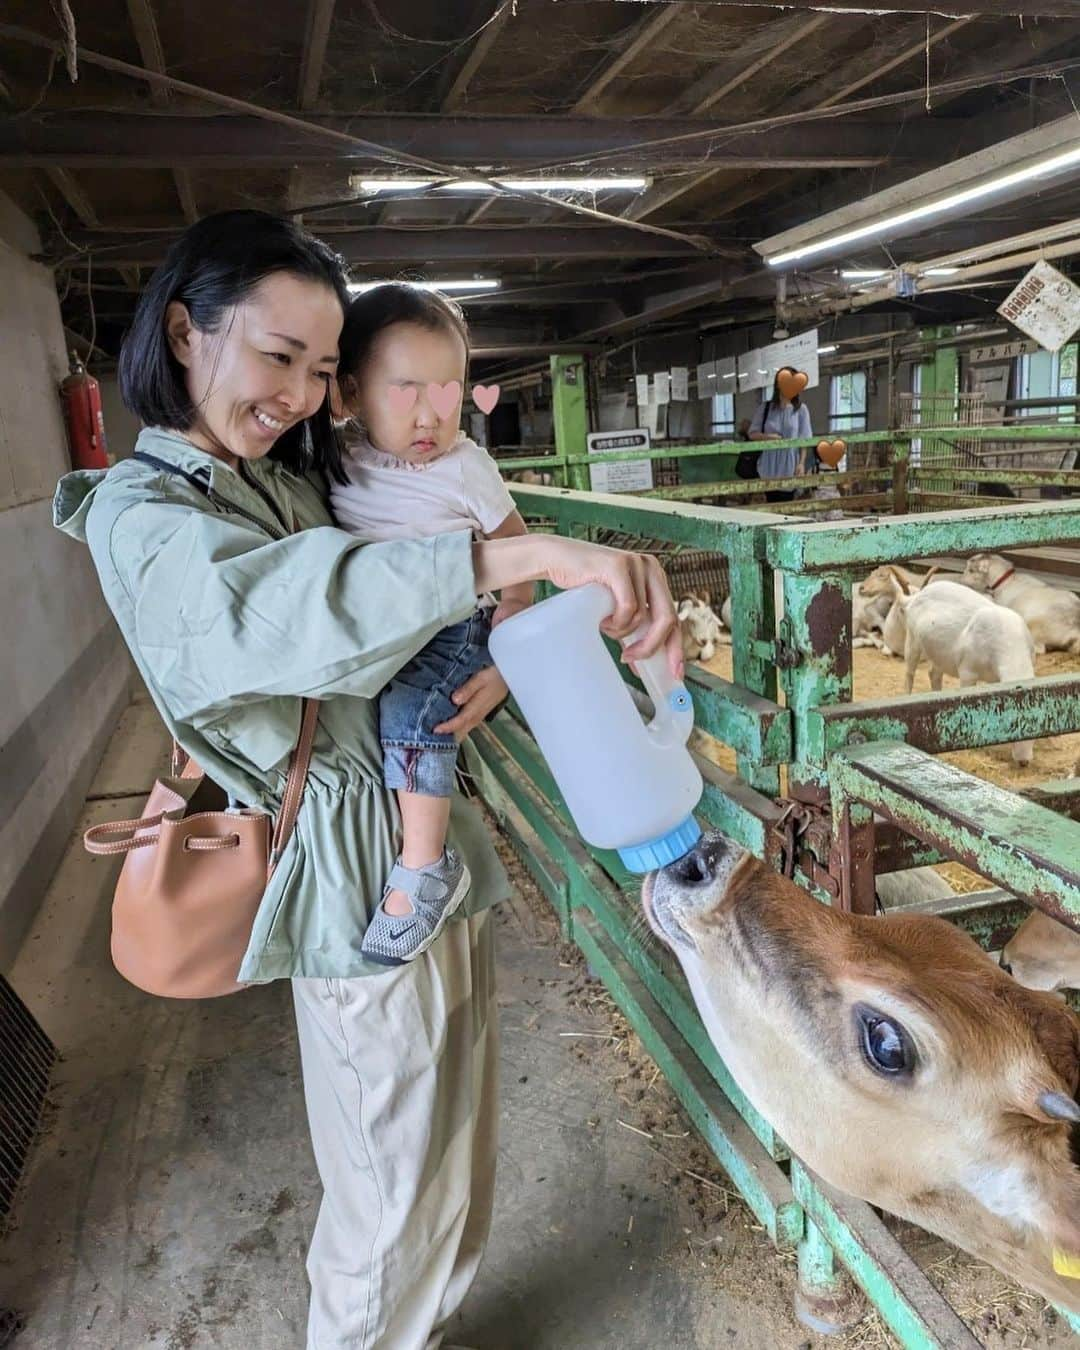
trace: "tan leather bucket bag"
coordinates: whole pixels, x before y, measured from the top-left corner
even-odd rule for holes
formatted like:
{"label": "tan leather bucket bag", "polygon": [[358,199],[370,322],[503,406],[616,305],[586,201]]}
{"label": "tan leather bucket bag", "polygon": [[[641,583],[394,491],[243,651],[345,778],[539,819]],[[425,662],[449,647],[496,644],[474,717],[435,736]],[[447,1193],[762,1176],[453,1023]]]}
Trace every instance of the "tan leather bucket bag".
{"label": "tan leather bucket bag", "polygon": [[190,759],[182,774],[157,779],[139,819],[95,825],[84,833],[85,849],[97,855],[126,854],[113,899],[111,953],[117,972],[147,993],[174,998],[205,998],[230,994],[244,987],[236,979],[265,887],[293,831],[306,781],[318,712],[317,701],[304,700],[299,739],[292,756],[280,812],[271,835],[271,816],[256,810],[224,809],[225,795]]}

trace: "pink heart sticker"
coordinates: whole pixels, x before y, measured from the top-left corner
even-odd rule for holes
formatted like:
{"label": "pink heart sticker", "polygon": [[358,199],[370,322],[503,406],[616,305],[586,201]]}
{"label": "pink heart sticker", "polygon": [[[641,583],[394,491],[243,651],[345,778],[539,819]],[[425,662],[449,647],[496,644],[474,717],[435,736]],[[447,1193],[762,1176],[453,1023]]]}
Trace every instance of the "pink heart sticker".
{"label": "pink heart sticker", "polygon": [[427,395],[432,407],[438,416],[444,420],[450,418],[455,411],[461,398],[461,385],[459,381],[453,380],[444,385],[440,385],[434,382],[429,382],[426,387]]}
{"label": "pink heart sticker", "polygon": [[497,383],[486,387],[477,383],[472,390],[472,397],[475,405],[483,413],[490,414],[498,402],[500,395],[500,387]]}
{"label": "pink heart sticker", "polygon": [[419,392],[416,386],[405,386],[390,384],[388,388],[388,397],[391,410],[398,415],[405,415],[409,413],[417,402]]}

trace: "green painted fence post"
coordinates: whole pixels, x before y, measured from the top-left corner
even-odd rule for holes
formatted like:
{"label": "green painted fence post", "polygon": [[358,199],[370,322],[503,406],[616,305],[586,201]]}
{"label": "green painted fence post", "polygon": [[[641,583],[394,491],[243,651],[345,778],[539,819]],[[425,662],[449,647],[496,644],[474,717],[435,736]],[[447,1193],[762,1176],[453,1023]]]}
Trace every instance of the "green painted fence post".
{"label": "green painted fence post", "polygon": [[820,705],[852,701],[851,628],[851,574],[832,571],[805,575],[783,573],[784,614],[778,656],[787,705],[792,712],[794,737],[794,761],[789,767],[789,793],[803,799],[828,801],[828,785],[823,738],[816,734],[809,712]]}
{"label": "green painted fence post", "polygon": [[834,1252],[819,1227],[807,1216],[805,1220],[804,1235],[797,1248],[798,1280],[795,1298],[796,1315],[802,1324],[821,1335],[835,1335],[854,1327],[865,1315],[865,1306],[849,1278],[840,1266]]}
{"label": "green painted fence post", "polygon": [[[561,459],[571,455],[583,455],[587,453],[588,416],[587,397],[586,360],[585,355],[554,355],[550,357],[553,428],[557,455]],[[591,486],[588,465],[569,465],[567,482],[559,484],[578,490],[589,491]],[[560,469],[560,478],[567,471]]]}

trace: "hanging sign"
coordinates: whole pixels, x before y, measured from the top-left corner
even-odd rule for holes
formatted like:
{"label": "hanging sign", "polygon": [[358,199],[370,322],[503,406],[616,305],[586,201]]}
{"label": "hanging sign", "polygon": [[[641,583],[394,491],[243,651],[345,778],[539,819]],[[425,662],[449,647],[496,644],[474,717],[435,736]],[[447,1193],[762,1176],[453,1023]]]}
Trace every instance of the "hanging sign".
{"label": "hanging sign", "polygon": [[1080,288],[1045,260],[1039,260],[1000,306],[997,312],[1048,351],[1057,352],[1080,327]]}
{"label": "hanging sign", "polygon": [[[719,385],[717,375],[717,362],[700,362],[697,367],[697,395],[699,399],[709,398],[718,393],[725,392]],[[731,386],[728,386],[726,392],[731,392]]]}
{"label": "hanging sign", "polygon": [[720,358],[714,363],[715,369],[715,393],[735,395],[737,388],[737,365],[735,357]]}
{"label": "hanging sign", "polygon": [[[806,374],[808,389],[819,384],[818,329],[813,329],[790,338],[775,342],[737,357],[737,383],[740,391],[762,388],[771,392],[776,372],[786,366]],[[717,361],[718,373],[724,363]],[[728,392],[722,389],[717,392]]]}
{"label": "hanging sign", "polygon": [[737,367],[737,384],[739,392],[763,387],[767,371],[763,364],[761,349],[754,349],[746,353],[740,354],[736,357]]}
{"label": "hanging sign", "polygon": [[670,396],[672,402],[686,402],[689,398],[689,371],[687,367],[677,366],[671,369],[671,391]]}
{"label": "hanging sign", "polygon": [[[650,460],[639,461],[629,460],[598,464],[590,467],[590,481],[592,490],[598,492],[619,493],[653,488],[652,464]],[[587,450],[589,454],[598,454],[651,449],[650,431],[643,427],[624,431],[591,433],[587,435]],[[654,413],[657,405],[652,406]]]}
{"label": "hanging sign", "polygon": [[967,351],[969,364],[997,363],[1028,354],[1036,350],[1038,344],[1029,340],[1020,340],[1011,342],[974,347]]}
{"label": "hanging sign", "polygon": [[655,403],[660,406],[670,403],[671,398],[670,371],[656,371],[653,376],[653,386],[655,393]]}
{"label": "hanging sign", "polygon": [[636,396],[636,401],[639,407],[645,407],[649,402],[650,382],[648,374],[639,374],[635,376]]}

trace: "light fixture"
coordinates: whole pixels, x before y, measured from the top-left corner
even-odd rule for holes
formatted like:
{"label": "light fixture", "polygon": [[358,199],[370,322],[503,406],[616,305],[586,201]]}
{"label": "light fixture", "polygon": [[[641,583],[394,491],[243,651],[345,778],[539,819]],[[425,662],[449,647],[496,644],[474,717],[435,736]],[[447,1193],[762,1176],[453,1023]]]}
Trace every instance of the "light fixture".
{"label": "light fixture", "polygon": [[[867,280],[876,279],[890,275],[885,269],[850,269],[841,271],[840,275],[843,280]],[[960,269],[956,267],[933,267],[922,269],[916,265],[912,265],[907,269],[923,276],[944,276],[956,274]]]}
{"label": "light fixture", "polygon": [[817,349],[817,355],[822,355],[834,353],[838,350],[838,345],[830,345],[821,347]]}
{"label": "light fixture", "polygon": [[399,278],[349,284],[348,289],[352,294],[359,294],[393,281],[408,285],[421,290],[447,292],[482,291],[492,291],[500,288],[501,282],[496,279],[451,279],[435,281],[415,281]]}
{"label": "light fixture", "polygon": [[919,231],[918,222],[961,211],[990,197],[1017,197],[1038,189],[1055,176],[1080,169],[1080,151],[1075,114],[991,146],[837,210],[808,223],[755,244],[755,250],[773,267],[814,257],[872,237],[898,237]]}
{"label": "light fixture", "polygon": [[[531,192],[571,192],[640,191],[648,185],[649,180],[643,177],[578,177],[555,179],[516,179],[498,178],[491,181],[508,190]],[[471,180],[441,180],[401,178],[366,178],[350,175],[350,186],[365,193],[374,193],[394,191],[413,191],[432,188],[438,191],[449,191],[490,193],[495,190],[489,183]]]}

